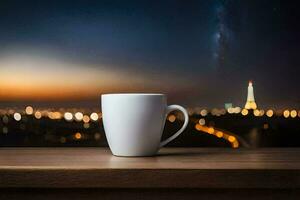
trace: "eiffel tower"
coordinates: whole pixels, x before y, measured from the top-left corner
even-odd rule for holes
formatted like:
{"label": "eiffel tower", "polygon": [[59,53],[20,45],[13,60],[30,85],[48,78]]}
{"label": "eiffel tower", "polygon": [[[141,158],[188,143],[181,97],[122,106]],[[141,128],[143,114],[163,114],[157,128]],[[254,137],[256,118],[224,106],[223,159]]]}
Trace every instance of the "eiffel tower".
{"label": "eiffel tower", "polygon": [[245,105],[245,109],[249,109],[247,110],[253,109],[253,110],[257,109],[257,105],[255,101],[254,94],[253,84],[252,81],[249,81],[248,89],[247,100],[247,101]]}

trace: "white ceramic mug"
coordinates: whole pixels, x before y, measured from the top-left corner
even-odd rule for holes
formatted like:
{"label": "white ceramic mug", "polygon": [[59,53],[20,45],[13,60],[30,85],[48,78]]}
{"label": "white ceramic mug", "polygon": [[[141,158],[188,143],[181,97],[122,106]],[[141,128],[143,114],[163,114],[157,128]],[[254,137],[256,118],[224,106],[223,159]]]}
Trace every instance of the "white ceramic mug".
{"label": "white ceramic mug", "polygon": [[[110,148],[113,154],[117,156],[148,156],[155,155],[159,149],[174,139],[184,131],[188,124],[188,114],[185,108],[178,105],[173,105],[167,106],[167,99],[165,95],[161,94],[135,93],[137,94],[129,93],[127,94],[123,93],[118,94],[105,94],[101,96],[102,106],[102,113],[104,129],[108,142]],[[184,115],[184,123],[181,129],[179,130],[173,135],[167,139],[161,142],[161,139],[167,114],[175,110],[180,110]]]}

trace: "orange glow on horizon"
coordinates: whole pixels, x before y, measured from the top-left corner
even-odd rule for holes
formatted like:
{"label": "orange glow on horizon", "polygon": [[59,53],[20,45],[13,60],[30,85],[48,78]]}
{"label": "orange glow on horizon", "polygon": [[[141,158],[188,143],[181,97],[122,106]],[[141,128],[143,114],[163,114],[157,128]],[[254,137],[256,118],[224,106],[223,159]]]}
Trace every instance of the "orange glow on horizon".
{"label": "orange glow on horizon", "polygon": [[[185,90],[191,86],[185,77],[183,79],[181,75],[176,77],[161,73],[159,75],[162,82],[153,81],[153,74],[143,71],[129,70],[125,67],[129,64],[124,62],[124,66],[107,66],[106,64],[84,63],[53,55],[46,50],[39,52],[19,49],[13,52],[5,52],[0,55],[0,101],[21,100],[45,100],[49,101],[64,100],[79,100],[99,98],[101,94],[106,93],[133,92],[165,92],[173,90],[176,86],[177,90]],[[156,74],[155,80],[158,78]],[[180,86],[177,82],[181,82]]]}
{"label": "orange glow on horizon", "polygon": [[0,100],[52,100],[75,99],[81,99],[98,97],[103,93],[126,91],[146,90],[151,87],[151,80],[146,80],[145,77],[140,76],[136,76],[136,74],[128,74],[128,72],[119,70],[114,70],[114,67],[104,66],[93,66],[92,64],[84,65],[81,63],[70,63],[53,58],[41,57],[34,55],[8,55],[0,57]]}
{"label": "orange glow on horizon", "polygon": [[59,99],[60,100],[72,98],[79,99],[89,97],[95,97],[100,95],[100,92],[95,88],[69,88],[61,86],[60,88],[54,87],[54,88],[50,86],[46,87],[38,87],[40,86],[28,87],[8,86],[2,85],[2,87],[0,90],[0,99],[2,100],[19,99],[28,99],[49,100],[55,100]]}

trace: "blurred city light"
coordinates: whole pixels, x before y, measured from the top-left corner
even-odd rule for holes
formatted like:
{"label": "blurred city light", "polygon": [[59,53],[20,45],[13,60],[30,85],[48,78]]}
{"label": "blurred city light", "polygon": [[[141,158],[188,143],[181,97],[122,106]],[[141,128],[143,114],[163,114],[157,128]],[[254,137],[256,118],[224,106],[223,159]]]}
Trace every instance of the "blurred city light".
{"label": "blurred city light", "polygon": [[29,106],[28,105],[25,109],[25,113],[28,115],[32,115],[33,113],[33,107]]}
{"label": "blurred city light", "polygon": [[241,113],[243,116],[249,115],[248,114],[248,110],[247,109],[243,109]]}
{"label": "blurred city light", "polygon": [[168,117],[168,121],[172,122],[171,123],[175,122],[176,118],[176,116],[174,115],[169,115]]}
{"label": "blurred city light", "polygon": [[206,109],[202,109],[204,110],[201,110],[200,115],[204,117],[208,114],[208,111]]}
{"label": "blurred city light", "polygon": [[97,121],[99,119],[98,114],[94,112],[95,113],[91,113],[90,118],[92,121]]}
{"label": "blurred city light", "polygon": [[239,107],[235,107],[234,109],[234,113],[236,113],[237,114],[241,112],[241,108]]}
{"label": "blurred city light", "polygon": [[239,144],[236,139],[232,144],[232,148],[238,148],[239,146]]}
{"label": "blurred city light", "polygon": [[85,123],[84,122],[83,127],[86,129],[90,128],[90,124],[89,123]]}
{"label": "blurred city light", "polygon": [[253,113],[255,117],[256,116],[259,116],[260,115],[260,111],[256,109],[255,109]]}
{"label": "blurred city light", "polygon": [[228,141],[233,142],[237,139],[233,136],[229,136],[228,139]]}
{"label": "blurred city light", "polygon": [[265,113],[265,111],[261,109],[260,111],[259,109],[259,116],[263,116]]}
{"label": "blurred city light", "polygon": [[3,134],[7,134],[8,132],[8,128],[7,127],[3,127],[2,130]]}
{"label": "blurred city light", "polygon": [[[11,133],[16,131],[10,128],[15,122],[13,121],[22,121],[19,124],[14,126],[18,130],[26,131],[31,128],[33,134],[39,135],[38,131],[36,131],[36,127],[40,126],[44,128],[45,126],[44,120],[57,120],[62,118],[73,123],[68,123],[65,128],[66,133],[62,135],[55,135],[58,133],[44,129],[46,134],[42,134],[45,140],[63,144],[78,140],[85,139],[85,141],[92,139],[95,141],[100,140],[102,133],[95,132],[95,128],[102,124],[102,122],[98,124],[91,123],[99,120],[102,116],[102,112],[92,112],[93,110],[89,108],[40,108],[36,109],[31,106],[27,106],[24,112],[24,107],[19,108],[15,107],[3,109],[0,108],[0,124],[2,121],[2,126],[0,130],[3,134],[7,134],[9,129]],[[249,114],[252,111],[238,106],[233,107],[228,107],[228,114],[224,108],[201,109],[201,107],[193,108],[189,109],[191,116],[191,123],[197,131],[208,134],[229,142],[232,148],[238,148],[240,144],[240,139],[238,135],[227,131],[228,127],[224,126],[224,121],[218,119],[229,120],[233,119],[242,120],[249,120],[249,124],[253,120],[253,116]],[[293,118],[300,117],[300,112],[294,109],[289,110],[275,109],[265,109],[260,108],[253,111],[253,115],[261,118],[260,123],[255,124],[257,129],[266,133],[273,131],[277,129],[276,123],[280,118]],[[181,115],[170,114],[167,118],[168,121],[172,123],[176,121],[180,123],[175,123],[171,126],[177,126],[184,121]],[[30,121],[39,119],[43,120],[35,124]],[[71,136],[65,135],[69,133],[66,132],[72,129]],[[285,120],[287,122],[292,121],[296,124],[295,120]],[[79,125],[75,125],[76,122],[83,122]],[[279,117],[271,119],[275,114]],[[73,124],[76,128],[75,130],[72,128]],[[42,119],[42,117],[49,117],[49,118]],[[33,117],[28,116],[33,114]]]}
{"label": "blurred city light", "polygon": [[265,123],[263,126],[263,130],[264,128],[265,130],[269,128],[269,124]]}
{"label": "blurred city light", "polygon": [[84,115],[82,119],[83,122],[85,123],[89,123],[90,119],[88,115]]}
{"label": "blurred city light", "polygon": [[202,126],[201,125],[197,123],[195,126],[195,128],[196,130],[201,131],[202,130]]}
{"label": "blurred city light", "polygon": [[16,121],[20,121],[21,119],[22,118],[20,113],[14,113],[14,115],[13,116]]}
{"label": "blurred city light", "polygon": [[42,115],[42,113],[38,111],[36,111],[34,115],[36,119],[41,119]]}
{"label": "blurred city light", "polygon": [[4,115],[2,118],[3,123],[6,124],[10,121],[9,120],[8,116]]}
{"label": "blurred city light", "polygon": [[199,131],[202,131],[215,136],[219,138],[222,138],[226,140],[231,143],[232,148],[237,148],[239,147],[239,143],[236,138],[236,137],[229,134],[227,134],[222,131],[217,130],[212,127],[203,126],[197,123],[195,126],[195,129]]}
{"label": "blurred city light", "polygon": [[95,133],[94,136],[95,141],[96,140],[100,140],[101,138],[101,134],[99,133]]}
{"label": "blurred city light", "polygon": [[50,111],[52,112],[48,112],[48,117],[53,120],[57,120],[62,118],[60,117],[62,117],[60,112],[54,112]]}
{"label": "blurred city light", "polygon": [[215,130],[214,129],[213,127],[209,127],[208,129],[208,133],[213,134]]}
{"label": "blurred city light", "polygon": [[202,119],[199,119],[199,124],[203,126],[204,124],[205,126],[205,122],[206,123],[204,118],[200,118]]}
{"label": "blurred city light", "polygon": [[290,116],[290,111],[289,110],[285,110],[283,113],[283,115],[286,119],[287,118]]}
{"label": "blurred city light", "polygon": [[64,115],[64,119],[67,121],[69,121],[73,120],[73,114],[70,112],[66,112]]}
{"label": "blurred city light", "polygon": [[272,111],[271,109],[267,111],[266,114],[268,117],[272,117],[274,113],[273,110]]}
{"label": "blurred city light", "polygon": [[227,111],[229,114],[233,114],[235,111],[236,110],[232,107],[231,107],[227,109]]}
{"label": "blurred city light", "polygon": [[217,137],[222,138],[224,134],[222,133],[224,132],[218,131],[217,130],[216,135]]}
{"label": "blurred city light", "polygon": [[290,116],[293,118],[297,117],[297,111],[296,110],[292,110],[290,113]]}
{"label": "blurred city light", "polygon": [[79,112],[75,113],[75,118],[77,121],[81,121],[83,118],[83,113]]}
{"label": "blurred city light", "polygon": [[74,137],[76,138],[74,139],[80,140],[82,138],[82,134],[78,132],[76,133],[75,133]]}

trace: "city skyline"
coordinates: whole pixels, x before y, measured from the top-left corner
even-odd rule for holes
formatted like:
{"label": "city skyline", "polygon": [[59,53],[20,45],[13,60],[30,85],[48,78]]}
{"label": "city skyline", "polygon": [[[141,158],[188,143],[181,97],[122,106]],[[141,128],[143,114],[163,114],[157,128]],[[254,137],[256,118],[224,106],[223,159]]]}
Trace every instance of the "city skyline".
{"label": "city skyline", "polygon": [[167,93],[170,103],[179,103],[189,107],[221,107],[227,102],[243,107],[246,99],[248,79],[254,81],[258,106],[265,108],[280,108],[291,107],[296,109],[300,108],[300,85],[298,81],[300,63],[297,55],[300,49],[297,2],[276,0],[256,1],[213,0],[209,1],[116,1],[92,1],[88,3],[84,1],[46,1],[38,2],[29,0],[25,2],[13,1],[2,1],[0,8],[0,24],[3,28],[0,34],[0,107],[23,106],[27,105],[56,107],[63,106],[76,106],[89,107],[100,106],[100,93],[133,92],[150,92]]}

